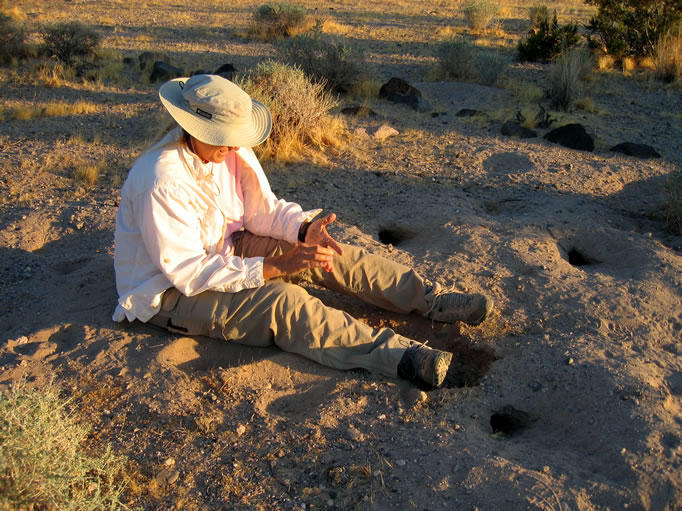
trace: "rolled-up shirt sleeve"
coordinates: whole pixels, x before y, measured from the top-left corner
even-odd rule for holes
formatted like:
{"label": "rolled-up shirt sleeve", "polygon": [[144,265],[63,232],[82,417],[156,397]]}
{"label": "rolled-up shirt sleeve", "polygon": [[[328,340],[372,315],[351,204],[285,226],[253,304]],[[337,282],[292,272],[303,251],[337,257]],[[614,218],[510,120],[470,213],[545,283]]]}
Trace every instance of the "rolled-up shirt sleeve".
{"label": "rolled-up shirt sleeve", "polygon": [[234,292],[263,285],[263,257],[244,258],[216,253],[208,253],[204,247],[200,234],[200,219],[191,204],[191,198],[178,186],[170,183],[163,186],[158,186],[141,197],[140,231],[148,254],[154,263],[177,289],[187,296],[195,295],[207,290]]}
{"label": "rolled-up shirt sleeve", "polygon": [[241,148],[237,153],[239,165],[239,177],[244,196],[244,227],[254,234],[284,240],[293,244],[297,243],[299,229],[302,222],[311,220],[320,213],[322,209],[303,211],[299,204],[276,198],[258,161],[251,148]]}

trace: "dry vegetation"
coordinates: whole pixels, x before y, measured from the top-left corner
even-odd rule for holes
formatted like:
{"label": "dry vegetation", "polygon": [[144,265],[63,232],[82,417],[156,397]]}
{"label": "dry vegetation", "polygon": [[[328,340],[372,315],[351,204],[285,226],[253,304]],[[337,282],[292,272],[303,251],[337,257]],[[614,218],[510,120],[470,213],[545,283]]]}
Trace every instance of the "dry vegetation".
{"label": "dry vegetation", "polygon": [[[194,344],[173,355],[190,369],[160,365],[144,354],[170,340],[142,332],[132,341],[106,323],[107,303],[86,326],[44,325],[32,316],[25,326],[11,322],[30,295],[23,287],[39,263],[14,256],[21,249],[32,257],[47,253],[61,280],[83,298],[105,279],[111,280],[110,257],[83,279],[77,268],[111,255],[111,232],[118,190],[132,161],[167,124],[148,74],[136,60],[142,51],[164,52],[183,70],[214,69],[229,61],[238,69],[237,81],[271,108],[276,123],[272,137],[258,149],[277,191],[308,206],[341,207],[349,222],[369,229],[410,190],[424,193],[422,215],[462,198],[448,223],[467,222],[500,253],[527,242],[508,269],[478,268],[473,275],[499,294],[501,313],[485,331],[457,331],[457,339],[505,343],[502,349],[515,354],[519,343],[552,342],[541,326],[553,317],[527,320],[508,297],[532,292],[528,259],[543,249],[544,234],[504,238],[497,219],[512,204],[523,204],[529,197],[512,195],[524,186],[542,196],[576,197],[557,217],[565,224],[591,200],[603,201],[671,248],[678,242],[655,230],[667,222],[669,231],[680,235],[682,212],[679,141],[682,116],[668,105],[680,105],[680,32],[664,36],[651,63],[574,49],[548,64],[516,62],[516,49],[531,27],[531,3],[511,0],[503,2],[301,1],[285,20],[275,17],[278,8],[243,0],[199,0],[169,3],[161,0],[25,1],[18,5],[0,1],[0,81],[6,92],[0,101],[0,228],[8,245],[0,248],[8,261],[4,276],[16,284],[6,295],[8,331],[40,325],[49,334],[41,344],[82,342],[94,351],[67,359],[57,376],[75,387],[89,363],[99,372],[65,405],[61,394],[38,377],[31,383],[43,388],[39,420],[41,440],[52,438],[77,458],[62,458],[37,444],[28,459],[10,419],[36,395],[20,390],[0,396],[1,449],[17,448],[0,459],[0,510],[16,505],[59,506],[77,496],[95,504],[73,504],[78,509],[102,509],[118,499],[123,480],[129,485],[122,499],[133,509],[206,509],[227,502],[236,507],[303,509],[302,504],[362,509],[376,502],[419,508],[431,506],[430,493],[403,494],[405,484],[388,476],[416,456],[406,450],[399,466],[390,451],[410,445],[411,436],[437,430],[429,445],[438,454],[451,438],[467,434],[466,443],[476,446],[484,435],[476,413],[467,409],[467,396],[495,400],[484,386],[446,391],[397,415],[399,426],[389,428],[396,389],[386,382],[355,374],[333,387],[314,379],[319,369],[308,366],[292,379],[288,366],[275,376],[290,383],[320,410],[317,423],[309,410],[249,366],[207,371],[194,367]],[[680,502],[678,481],[666,482],[670,497],[631,497],[625,484],[611,492],[605,471],[583,484],[579,471],[549,460],[529,468],[486,452],[480,465],[463,472],[471,457],[457,443],[457,459],[438,480],[414,472],[404,478],[414,485],[481,505],[499,501],[483,465],[520,489],[503,494],[535,509],[566,509],[563,498],[580,509],[633,508],[668,509],[659,502]],[[580,121],[596,136],[596,155],[530,146],[498,136],[500,124],[513,118],[534,129]],[[73,59],[50,56],[42,47],[41,28],[75,20],[97,34],[97,45],[76,51]],[[309,30],[359,50],[357,54],[341,49],[331,64],[328,54],[309,60],[308,73],[272,60],[306,49]],[[423,87],[431,108],[421,113],[377,99],[379,87],[394,75]],[[594,325],[577,316],[569,320],[618,340],[603,352],[644,350],[632,341],[641,327],[634,319]],[[609,148],[627,138],[657,144],[664,157],[654,162],[614,163]],[[60,488],[60,498],[30,494],[30,484],[73,463],[79,478]],[[564,0],[552,5],[559,22],[585,24],[596,9],[579,1]],[[358,455],[356,432],[351,427],[337,435],[343,421],[372,424],[363,434],[390,435]],[[679,430],[651,433],[664,448],[647,446],[653,459],[669,448],[679,470]],[[637,197],[624,206],[641,179],[639,170],[655,183],[666,182],[667,198]],[[358,103],[379,113],[378,118],[344,118],[338,110]],[[367,135],[387,123],[401,131],[385,144]],[[85,239],[68,261],[59,258],[68,237]],[[439,270],[421,248],[403,260]],[[656,348],[657,374],[673,355],[680,348]],[[419,326],[364,314],[367,321],[418,330]],[[566,304],[576,299],[562,279],[554,300]],[[472,106],[486,111],[468,119],[454,117],[456,109]],[[118,357],[143,360],[128,374],[118,366]],[[549,377],[531,395],[542,401],[555,382]],[[102,331],[107,344],[135,353],[111,355],[99,343]],[[264,396],[273,394],[284,401],[278,417]],[[468,206],[471,196],[487,195],[481,213]],[[619,386],[617,401],[645,399]],[[174,488],[174,463],[190,464]],[[441,257],[461,263],[460,255],[448,245]],[[118,457],[110,457],[109,444],[127,460],[124,478]],[[629,468],[642,480],[648,477],[635,460]],[[0,375],[31,371],[18,363]],[[557,422],[574,420],[566,411],[556,410]],[[0,338],[21,354],[23,342]],[[165,381],[180,382],[182,390],[160,388]],[[463,246],[473,238],[464,230],[457,233]],[[562,371],[570,358],[557,347]],[[678,393],[664,409],[676,411]],[[365,240],[352,226],[348,238]],[[61,461],[68,465],[57,470],[46,462]],[[462,100],[459,86],[475,92]],[[48,413],[64,411],[77,406],[79,414]],[[90,464],[93,451],[104,466]],[[314,471],[323,464],[330,470],[321,475]],[[591,490],[607,496],[589,500]],[[549,161],[535,162],[537,150]],[[471,286],[468,274],[457,285]],[[505,437],[497,434],[494,452]],[[629,225],[619,216],[613,225]],[[385,253],[398,257],[391,245]],[[530,229],[535,219],[518,228]]]}

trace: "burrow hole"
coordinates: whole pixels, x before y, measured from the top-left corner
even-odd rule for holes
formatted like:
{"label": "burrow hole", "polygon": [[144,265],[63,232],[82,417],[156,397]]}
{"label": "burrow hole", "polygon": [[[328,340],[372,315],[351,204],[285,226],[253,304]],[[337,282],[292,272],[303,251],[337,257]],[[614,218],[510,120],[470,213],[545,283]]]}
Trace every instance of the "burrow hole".
{"label": "burrow hole", "polygon": [[492,365],[498,358],[492,348],[486,346],[480,347],[476,347],[464,340],[455,343],[450,350],[454,355],[445,380],[443,386],[449,388],[461,388],[474,386],[478,386],[491,369]]}
{"label": "burrow hole", "polygon": [[567,251],[567,255],[568,261],[571,265],[578,267],[587,266],[597,264],[601,263],[600,262],[574,247]]}
{"label": "burrow hole", "polygon": [[392,225],[394,226],[389,226],[381,227],[378,232],[378,237],[381,243],[388,245],[389,244],[395,246],[415,237],[417,233],[404,227]]}
{"label": "burrow hole", "polygon": [[529,428],[535,420],[527,412],[517,409],[512,406],[506,406],[491,415],[490,422],[493,435],[511,436],[516,435]]}

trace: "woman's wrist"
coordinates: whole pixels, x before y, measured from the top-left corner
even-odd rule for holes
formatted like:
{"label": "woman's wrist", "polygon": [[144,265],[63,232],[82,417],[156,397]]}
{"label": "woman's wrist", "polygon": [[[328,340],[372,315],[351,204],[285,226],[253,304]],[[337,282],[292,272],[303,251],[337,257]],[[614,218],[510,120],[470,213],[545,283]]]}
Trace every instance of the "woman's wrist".
{"label": "woman's wrist", "polygon": [[298,236],[298,241],[301,243],[305,243],[305,241],[307,234],[309,228],[312,222],[310,221],[304,221],[300,226]]}

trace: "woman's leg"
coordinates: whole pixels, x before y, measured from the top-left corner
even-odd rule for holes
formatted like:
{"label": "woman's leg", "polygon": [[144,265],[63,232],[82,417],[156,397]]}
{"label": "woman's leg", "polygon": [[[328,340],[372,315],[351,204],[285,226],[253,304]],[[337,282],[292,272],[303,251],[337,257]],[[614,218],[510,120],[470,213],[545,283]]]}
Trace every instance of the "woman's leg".
{"label": "woman's leg", "polygon": [[340,369],[362,368],[391,377],[398,376],[398,366],[406,350],[418,343],[401,336],[389,329],[374,329],[343,312],[326,306],[298,285],[276,280],[267,282],[264,286],[235,293],[205,292],[189,298],[172,288],[164,294],[162,309],[150,322],[174,332],[189,335],[202,335],[255,346],[266,346],[274,344],[286,351],[296,353],[329,367]]}
{"label": "woman's leg", "polygon": [[[370,253],[362,249],[349,245],[343,245],[343,256],[335,254],[333,262],[333,272],[327,272],[321,269],[313,269],[297,275],[295,280],[312,282],[328,289],[356,297],[367,303],[396,312],[426,314],[429,308],[426,298],[428,283],[413,270],[398,263]],[[235,254],[245,257],[279,255],[292,247],[289,243],[270,238],[257,236],[245,231],[240,231],[235,238]]]}

